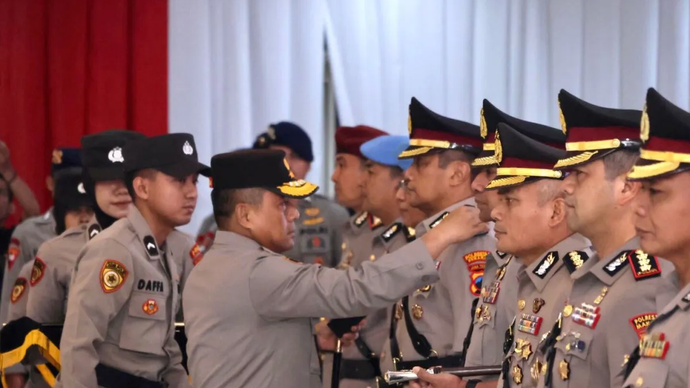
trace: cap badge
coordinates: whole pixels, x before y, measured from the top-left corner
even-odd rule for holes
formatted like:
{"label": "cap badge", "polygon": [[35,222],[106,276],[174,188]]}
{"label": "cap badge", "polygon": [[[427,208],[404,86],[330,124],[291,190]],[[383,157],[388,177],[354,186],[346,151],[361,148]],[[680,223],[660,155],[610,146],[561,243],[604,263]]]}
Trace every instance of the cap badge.
{"label": "cap badge", "polygon": [[649,138],[650,126],[649,119],[647,111],[647,105],[645,104],[642,114],[640,126],[640,138],[643,142],[647,142]]}
{"label": "cap badge", "polygon": [[83,183],[79,183],[77,189],[79,193],[84,194],[86,193]]}
{"label": "cap badge", "polygon": [[563,134],[566,134],[567,136],[567,127],[564,114],[563,113],[561,108],[560,99],[558,99],[559,114],[559,118]]}
{"label": "cap badge", "polygon": [[412,133],[412,124],[411,115],[408,114],[408,134],[411,135]]}
{"label": "cap badge", "polygon": [[502,146],[498,130],[496,130],[495,137],[495,143],[494,141],[495,147],[494,154],[495,162],[499,164],[499,166],[502,161]]}
{"label": "cap badge", "polygon": [[482,139],[486,139],[488,135],[488,128],[484,115],[484,109],[482,108],[480,112],[480,135]]}
{"label": "cap badge", "polygon": [[193,147],[192,147],[188,141],[185,141],[185,142],[182,149],[184,154],[187,155],[192,155],[194,151]]}
{"label": "cap badge", "polygon": [[122,155],[122,149],[119,147],[114,147],[108,154],[108,159],[113,163],[120,163],[124,162],[124,159]]}
{"label": "cap badge", "polygon": [[267,131],[267,133],[270,139],[275,140],[276,138],[275,129],[271,126],[270,126]]}
{"label": "cap badge", "polygon": [[291,179],[295,179],[295,175],[294,174],[291,170],[288,162],[287,159],[283,158],[284,164],[289,173],[289,175]]}

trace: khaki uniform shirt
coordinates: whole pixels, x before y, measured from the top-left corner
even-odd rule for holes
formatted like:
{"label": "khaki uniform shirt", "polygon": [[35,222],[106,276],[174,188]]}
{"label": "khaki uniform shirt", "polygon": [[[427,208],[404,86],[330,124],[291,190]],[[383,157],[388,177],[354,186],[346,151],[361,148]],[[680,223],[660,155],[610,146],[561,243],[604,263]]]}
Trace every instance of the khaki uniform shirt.
{"label": "khaki uniform shirt", "polygon": [[[564,308],[561,333],[555,345],[556,355],[552,369],[552,387],[621,387],[623,382],[622,364],[638,343],[647,326],[654,320],[658,309],[656,297],[658,290],[667,281],[659,275],[664,271],[669,271],[673,268],[667,261],[636,251],[640,247],[639,238],[633,238],[618,249],[611,256],[601,259],[597,256],[591,258],[571,275],[573,283],[566,311]],[[540,376],[541,386],[545,376]]]}
{"label": "khaki uniform shirt", "polygon": [[26,220],[17,226],[12,235],[7,254],[7,261],[3,277],[2,292],[0,299],[0,323],[7,323],[7,315],[10,303],[10,299],[13,287],[21,269],[25,264],[33,260],[41,244],[46,241],[56,236],[55,228],[56,226],[51,207],[51,210],[40,216],[33,217]]}
{"label": "khaki uniform shirt", "polygon": [[382,232],[383,226],[382,221],[374,216],[367,212],[362,212],[350,218],[348,222],[344,225],[342,231],[343,241],[341,247],[341,258],[337,267],[341,269],[346,269],[352,266],[356,266],[371,259],[371,244],[374,238]]}
{"label": "khaki uniform shirt", "polygon": [[[435,284],[428,284],[409,295],[408,311],[416,330],[426,338],[437,355],[441,357],[459,354],[463,349],[463,343],[472,322],[471,308],[473,299],[480,295],[480,286],[487,256],[495,246],[495,240],[487,234],[474,237],[464,242],[452,245],[441,254],[439,271],[440,281]],[[424,358],[416,352],[406,326],[404,316],[397,324],[396,335],[403,361],[419,360]],[[460,206],[474,206],[474,198],[470,198],[454,205],[420,223],[416,228],[417,237],[422,236],[442,221],[448,213]],[[394,370],[389,340],[381,358],[381,371]]]}
{"label": "khaki uniform shirt", "polygon": [[[299,262],[319,264],[333,268],[340,262],[343,239],[341,232],[342,227],[348,220],[348,214],[346,209],[325,197],[315,195],[298,202],[298,209],[301,217],[294,223],[296,228],[293,248],[283,254],[288,257]],[[213,241],[217,230],[217,225],[212,215],[204,220],[198,234],[197,242],[202,252],[208,249]]]}
{"label": "khaki uniform shirt", "polygon": [[[588,241],[580,235],[574,234],[560,242],[546,252],[541,259],[534,262],[527,266],[521,263],[518,272],[518,291],[517,312],[512,332],[514,337],[513,345],[506,356],[510,364],[509,376],[501,376],[500,380],[509,379],[510,387],[535,387],[544,364],[544,358],[537,348],[550,330],[562,310],[569,295],[572,284],[569,271],[565,264],[565,259],[569,253],[575,251],[579,252],[584,260],[593,254],[588,247]],[[498,386],[502,386],[502,381]]]}
{"label": "khaki uniform shirt", "polygon": [[240,387],[245,388],[318,388],[320,384],[317,355],[311,318],[322,316],[340,318],[362,315],[389,306],[411,290],[438,280],[436,264],[421,241],[410,244],[394,253],[345,271],[298,263],[263,248],[253,240],[230,232],[218,232],[214,244],[191,274],[183,296],[185,310],[190,376],[196,388]]}
{"label": "khaki uniform shirt", "polygon": [[10,304],[8,312],[8,322],[21,318],[27,315],[27,305],[31,289],[30,286],[33,264],[30,260],[22,266],[14,285],[10,299]]}
{"label": "khaki uniform shirt", "polygon": [[687,354],[690,347],[690,333],[688,329],[690,322],[690,285],[686,286],[679,292],[677,275],[674,270],[671,276],[664,276],[668,281],[658,292],[657,302],[662,303],[671,295],[669,303],[659,310],[659,315],[649,326],[646,334],[640,342],[639,353],[641,357],[623,385],[624,388],[661,388],[684,387],[690,386],[690,359]]}
{"label": "khaki uniform shirt", "polygon": [[505,334],[516,314],[518,287],[518,271],[520,264],[518,260],[512,256],[494,250],[488,257],[482,284],[482,289],[474,316],[474,327],[466,358],[466,366],[479,366],[500,365],[503,359],[503,342]]}
{"label": "khaki uniform shirt", "polygon": [[[174,317],[177,310],[180,279],[175,257],[178,253],[172,251],[168,241],[160,248],[141,213],[134,206],[127,217],[118,221],[87,243],[77,258],[67,305],[67,313],[60,346],[62,367],[56,386],[74,388],[94,388],[98,386],[95,370],[96,365],[100,363],[127,373],[154,381],[163,381],[170,387],[189,387],[188,378],[181,364],[182,355],[174,337]],[[174,231],[167,239],[175,239],[178,232]]]}
{"label": "khaki uniform shirt", "polygon": [[[374,261],[384,255],[397,250],[415,239],[415,231],[411,228],[405,227],[401,222],[397,221],[387,227],[379,229],[380,233],[375,236],[371,244],[372,248],[369,260]],[[366,316],[366,324],[359,333],[359,337],[366,343],[370,350],[378,355],[383,348],[384,343],[388,337],[390,325],[390,316],[392,308],[384,308]],[[377,384],[375,381],[345,379],[340,382],[340,388],[373,387]],[[366,359],[354,344],[343,349],[343,359],[349,359],[362,360]],[[331,376],[325,376],[326,380]]]}

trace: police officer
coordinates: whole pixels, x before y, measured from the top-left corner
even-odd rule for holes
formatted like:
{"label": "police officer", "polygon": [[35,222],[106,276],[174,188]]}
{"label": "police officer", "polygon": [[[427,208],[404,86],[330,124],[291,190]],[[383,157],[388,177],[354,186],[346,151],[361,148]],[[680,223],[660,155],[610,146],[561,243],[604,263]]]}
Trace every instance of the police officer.
{"label": "police officer", "polygon": [[[415,239],[415,230],[406,226],[401,222],[399,208],[395,198],[399,184],[403,177],[403,172],[411,165],[411,161],[398,159],[398,154],[407,148],[409,141],[406,136],[396,136],[384,135],[366,142],[360,148],[361,153],[367,160],[365,164],[368,176],[364,185],[365,196],[363,209],[379,218],[385,226],[369,243],[370,261],[374,261],[383,255],[394,251]],[[343,359],[340,368],[342,380],[339,387],[374,387],[376,377],[381,375],[379,368],[379,354],[389,333],[391,308],[379,310],[366,316],[366,322],[355,341],[355,345],[343,348]]]}
{"label": "police officer", "polygon": [[208,168],[199,163],[193,136],[179,133],[159,136],[128,142],[123,149],[122,156],[126,176],[125,181],[134,204],[126,218],[119,220],[88,242],[77,258],[69,295],[66,318],[61,341],[62,365],[58,386],[71,387],[189,387],[188,378],[181,364],[182,356],[174,337],[174,320],[178,305],[180,278],[175,257],[183,253],[173,251],[171,241],[178,233],[174,228],[189,222],[197,200],[196,182],[198,174],[209,175]]}
{"label": "police officer", "polygon": [[[12,235],[7,254],[7,262],[3,276],[2,291],[0,298],[0,322],[7,322],[7,315],[13,286],[22,267],[33,259],[42,243],[56,236],[53,209],[51,208],[45,214],[27,219],[17,226]],[[80,150],[72,148],[60,148],[53,151],[52,157],[51,176],[47,178],[48,189],[53,190],[55,175],[60,171],[77,167],[81,167]]]}
{"label": "police officer", "polygon": [[[397,324],[396,335],[391,338],[382,358],[381,370],[410,369],[415,365],[452,367],[459,366],[465,337],[471,324],[471,301],[478,296],[486,258],[494,244],[491,237],[485,234],[451,246],[443,253],[440,271],[440,283],[428,284],[403,298],[401,305],[403,319]],[[411,205],[424,211],[426,218],[415,230],[418,237],[441,225],[449,212],[456,208],[467,207],[475,208],[472,196],[470,163],[481,150],[480,128],[474,125],[440,116],[413,98],[409,107],[410,119],[410,147],[399,155],[400,158],[414,158],[412,166],[405,172]]]}
{"label": "police officer", "polygon": [[[298,209],[302,217],[296,222],[296,245],[285,255],[300,262],[321,264],[328,267],[334,267],[339,263],[341,252],[342,238],[341,229],[349,217],[347,210],[323,196],[315,195],[299,202]],[[312,143],[307,133],[299,126],[290,122],[280,122],[270,125],[266,133],[259,135],[253,145],[253,149],[263,149],[268,148],[281,150],[286,153],[286,158],[291,169],[298,179],[305,179],[310,170],[313,159]],[[203,250],[207,249],[214,237],[217,226],[212,215],[205,219],[202,223],[197,240]]]}
{"label": "police officer", "polygon": [[183,295],[188,341],[190,376],[197,388],[236,386],[247,387],[320,387],[318,368],[309,370],[310,360],[317,358],[315,346],[305,347],[312,339],[313,329],[309,317],[327,316],[344,317],[360,315],[388,306],[408,292],[438,279],[435,258],[451,243],[486,230],[471,209],[459,209],[448,218],[448,225],[425,237],[375,261],[363,263],[359,269],[352,268],[344,271],[295,262],[276,252],[288,251],[293,245],[294,222],[299,216],[293,199],[311,195],[318,187],[302,180],[296,180],[285,161],[283,152],[272,150],[252,150],[216,155],[212,160],[214,190],[212,196],[219,231],[214,244],[191,274]]}
{"label": "police officer", "polygon": [[652,255],[661,255],[675,265],[675,270],[664,274],[668,283],[659,292],[657,307],[668,294],[672,294],[672,301],[658,310],[659,314],[647,329],[626,368],[628,373],[622,387],[687,387],[690,383],[690,369],[688,363],[688,352],[690,341],[687,328],[690,321],[690,274],[687,269],[690,235],[687,228],[678,227],[685,224],[690,203],[686,194],[690,186],[690,114],[668,101],[655,90],[650,88],[647,93],[645,110],[642,117],[640,138],[645,142],[642,148],[640,158],[628,178],[642,181],[643,187],[638,197],[635,225],[639,236],[642,249]]}
{"label": "police officer", "polygon": [[[58,172],[55,176],[54,187],[54,205],[53,212],[55,216],[56,234],[71,228],[79,228],[88,222],[93,213],[91,200],[83,191],[81,173],[78,168]],[[10,299],[10,305],[8,311],[8,322],[14,321],[27,315],[27,307],[31,292],[35,291],[34,287],[45,278],[47,268],[40,255],[23,266],[15,282]],[[10,382],[10,387],[23,386],[19,381],[23,381],[28,368],[23,365],[16,365],[3,371]],[[46,386],[39,373],[30,372],[31,386],[36,387]],[[28,330],[16,334],[19,336],[28,333]],[[31,341],[30,337],[25,341]]]}
{"label": "police officer", "polygon": [[338,268],[345,269],[368,260],[370,255],[366,248],[377,233],[378,229],[384,226],[381,220],[363,209],[365,196],[364,187],[367,178],[366,161],[361,152],[361,146],[366,142],[379,136],[388,135],[385,131],[363,125],[352,127],[339,127],[335,132],[336,152],[336,166],[331,178],[333,182],[338,203],[354,211],[353,215],[344,227],[341,249],[342,257]]}
{"label": "police officer", "polygon": [[63,323],[65,319],[68,292],[73,268],[79,253],[85,244],[118,219],[126,217],[129,212],[132,201],[124,182],[124,174],[122,148],[129,141],[142,139],[146,137],[138,132],[120,130],[110,130],[83,137],[81,141],[84,182],[80,188],[96,205],[94,209],[95,214],[88,225],[81,225],[68,229],[57,237],[42,244],[37,255],[36,265],[41,265],[42,278],[33,284],[27,307],[27,316],[39,323]]}
{"label": "police officer", "polygon": [[621,365],[638,342],[642,333],[655,317],[658,308],[656,300],[657,289],[663,282],[661,271],[670,269],[670,264],[641,251],[634,224],[634,198],[641,184],[628,181],[627,175],[638,157],[640,144],[639,133],[640,111],[609,109],[590,104],[561,89],[559,99],[563,131],[568,137],[566,145],[568,155],[556,163],[555,168],[569,171],[563,186],[566,196],[568,226],[590,239],[597,254],[571,276],[574,283],[563,313],[561,333],[552,346],[553,358],[548,368],[550,373],[540,376],[540,385],[552,387],[599,387],[622,386]]}

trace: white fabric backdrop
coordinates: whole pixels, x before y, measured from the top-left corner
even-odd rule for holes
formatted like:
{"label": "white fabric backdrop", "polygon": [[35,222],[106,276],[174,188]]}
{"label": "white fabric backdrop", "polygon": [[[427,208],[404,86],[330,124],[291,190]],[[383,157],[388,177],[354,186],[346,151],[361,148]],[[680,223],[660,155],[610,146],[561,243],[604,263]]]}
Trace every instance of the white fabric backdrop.
{"label": "white fabric backdrop", "polygon": [[[294,121],[308,131],[314,144],[316,161],[322,161],[323,127],[323,80],[324,64],[323,11],[325,7],[323,0],[197,0],[169,0],[169,118],[170,132],[186,132],[194,134],[201,159],[209,163],[212,155],[250,146],[257,135],[265,130],[270,123],[285,120]],[[212,212],[207,179],[201,177],[199,185],[199,201],[192,222],[182,230],[195,234],[200,221]],[[309,178],[321,182],[323,163],[315,163]]]}
{"label": "white fabric backdrop", "polygon": [[[324,159],[324,140],[323,77],[324,31],[327,42],[341,124],[346,125],[365,123],[398,134],[406,134],[408,102],[413,95],[437,112],[477,123],[482,99],[487,98],[512,115],[558,127],[556,96],[561,87],[596,104],[641,109],[646,89],[652,85],[682,107],[690,108],[690,1],[684,0],[230,0],[169,0],[169,112],[171,132],[189,132],[195,134],[200,154],[207,162],[213,154],[248,146],[271,121],[292,120],[303,126],[314,140],[316,161],[309,178],[323,185],[333,162]],[[185,230],[195,232],[201,218],[212,212],[205,179],[201,179],[199,206],[192,223]]]}
{"label": "white fabric backdrop", "polygon": [[437,112],[477,123],[482,100],[486,98],[507,112],[525,119],[558,126],[556,95],[561,87],[596,104],[642,109],[646,88],[653,86],[684,108],[690,106],[690,2],[682,0],[327,0],[328,6],[326,31],[331,53],[341,122],[345,124],[367,123],[401,135],[407,132],[407,106],[412,95]]}

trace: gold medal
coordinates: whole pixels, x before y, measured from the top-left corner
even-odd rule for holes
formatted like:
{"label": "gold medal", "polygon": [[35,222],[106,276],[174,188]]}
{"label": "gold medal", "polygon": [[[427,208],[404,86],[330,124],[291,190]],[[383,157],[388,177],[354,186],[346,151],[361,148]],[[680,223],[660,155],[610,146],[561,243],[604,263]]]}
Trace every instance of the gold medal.
{"label": "gold medal", "polygon": [[570,370],[569,369],[569,364],[566,360],[562,360],[559,364],[559,373],[561,380],[565,381],[569,379],[569,374]]}
{"label": "gold medal", "polygon": [[563,310],[563,316],[567,318],[568,317],[572,314],[573,310],[573,306],[569,304],[565,306]]}
{"label": "gold medal", "polygon": [[522,311],[525,308],[526,304],[525,300],[521,299],[518,302],[518,306],[517,304],[518,309]]}
{"label": "gold medal", "polygon": [[539,374],[542,368],[542,364],[540,360],[537,358],[533,364],[530,370],[530,373],[534,383],[536,384],[538,382],[539,378]]}
{"label": "gold medal", "polygon": [[413,318],[418,320],[422,319],[423,315],[423,309],[420,305],[416,304],[412,307],[412,312]]}
{"label": "gold medal", "polygon": [[522,382],[523,377],[522,370],[520,366],[514,366],[512,370],[513,381],[517,384],[521,384]]}

